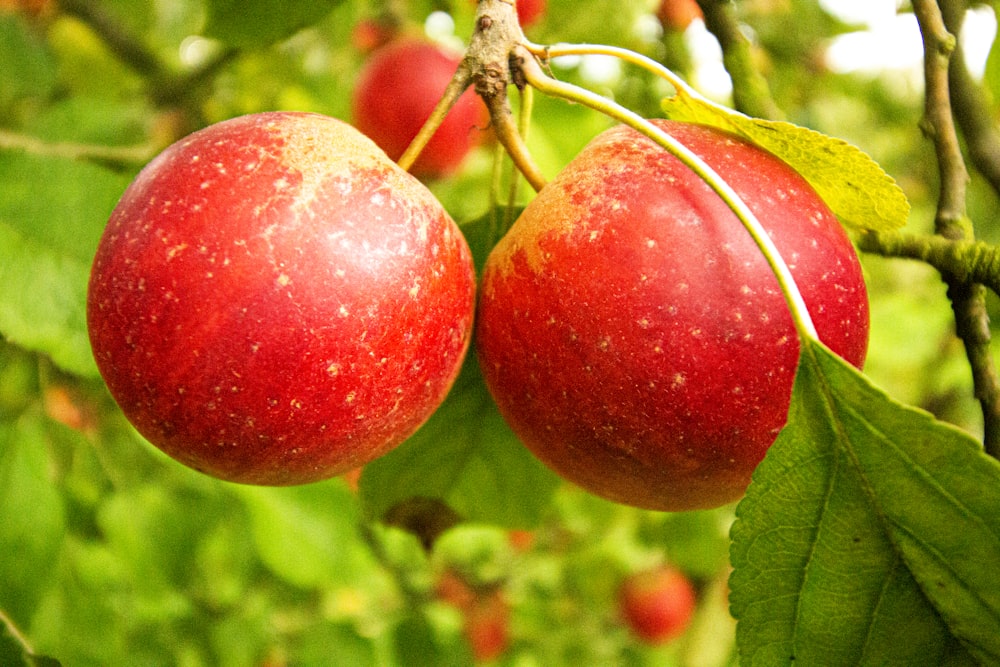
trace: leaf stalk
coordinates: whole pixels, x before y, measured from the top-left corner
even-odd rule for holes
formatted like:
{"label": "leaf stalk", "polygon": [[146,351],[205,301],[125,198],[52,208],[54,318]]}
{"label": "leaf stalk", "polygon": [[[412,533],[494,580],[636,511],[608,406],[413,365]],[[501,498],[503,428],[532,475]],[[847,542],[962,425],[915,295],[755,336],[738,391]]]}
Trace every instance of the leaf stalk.
{"label": "leaf stalk", "polygon": [[543,93],[587,106],[629,126],[651,139],[679,160],[703,180],[727,204],[747,230],[763,254],[776,277],[788,304],[793,321],[800,338],[819,341],[816,329],[803,298],[787,265],[761,223],[735,190],[713,169],[691,150],[638,114],[614,102],[583,88],[553,79],[545,74],[534,58],[526,56],[522,65],[522,71],[528,83]]}

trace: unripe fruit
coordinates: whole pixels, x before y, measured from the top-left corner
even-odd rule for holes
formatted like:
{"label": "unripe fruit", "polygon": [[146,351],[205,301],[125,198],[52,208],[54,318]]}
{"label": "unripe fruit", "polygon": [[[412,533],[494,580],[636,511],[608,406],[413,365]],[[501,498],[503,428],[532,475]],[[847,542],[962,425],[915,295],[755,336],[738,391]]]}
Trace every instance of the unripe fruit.
{"label": "unripe fruit", "polygon": [[[461,61],[462,56],[425,41],[405,39],[390,44],[374,52],[360,73],[352,98],[352,114],[356,127],[379,145],[392,160],[398,160],[430,116]],[[489,123],[485,106],[470,88],[459,98],[409,171],[420,178],[436,178],[455,172]]]}
{"label": "unripe fruit", "polygon": [[[534,199],[487,259],[481,290],[477,345],[485,380],[507,422],[528,448],[560,475],[594,493],[624,504],[663,510],[710,508],[740,498],[754,470],[786,421],[800,345],[788,309],[770,267],[740,222],[710,187],[672,155],[637,132],[622,125],[598,136]],[[866,353],[869,322],[867,298],[858,261],[846,233],[806,181],[778,158],[731,135],[698,125],[658,121],[659,126],[701,157],[730,183],[757,215],[791,269],[824,343],[859,367]]]}
{"label": "unripe fruit", "polygon": [[254,484],[285,485],[321,480],[357,467],[391,449],[415,431],[440,404],[458,372],[468,344],[473,314],[474,274],[469,249],[456,225],[424,186],[391,162],[373,143],[344,122],[318,115],[286,112],[245,116],[209,126],[170,146],[142,170],[122,196],[101,239],[92,270],[88,296],[88,327],[97,364],[115,400],[143,436],[178,461],[221,479]]}
{"label": "unripe fruit", "polygon": [[623,619],[636,636],[649,644],[663,644],[682,635],[689,625],[696,606],[696,592],[691,583],[683,573],[671,567],[663,567],[630,575],[621,585],[618,595],[618,606]]}

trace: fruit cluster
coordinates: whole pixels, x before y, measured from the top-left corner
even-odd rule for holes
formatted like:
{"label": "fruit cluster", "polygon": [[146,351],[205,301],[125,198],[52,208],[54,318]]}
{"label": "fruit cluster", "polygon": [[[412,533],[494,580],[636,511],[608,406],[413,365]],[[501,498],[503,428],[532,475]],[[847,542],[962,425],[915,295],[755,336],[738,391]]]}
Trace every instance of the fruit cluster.
{"label": "fruit cluster", "polygon": [[[392,162],[412,140],[455,70],[457,58],[426,43],[402,39],[378,50],[358,83],[354,106],[357,127],[317,114],[275,112],[239,117],[203,129],[169,147],[137,175],[111,216],[95,258],[88,292],[88,325],[95,358],[113,396],[142,435],[178,461],[227,481],[271,485],[301,484],[344,473],[384,454],[416,431],[445,399],[472,341],[477,281],[469,248],[459,228],[424,184]],[[650,140],[623,125],[598,136],[537,196],[491,253],[481,277],[475,342],[484,378],[504,417],[528,448],[564,478],[613,501],[660,510],[707,508],[737,500],[786,419],[800,344],[773,271],[730,209],[698,175]],[[824,343],[859,367],[867,346],[868,304],[858,260],[838,221],[805,180],[775,156],[727,133],[697,125],[655,122],[721,174],[760,219],[788,264]],[[413,168],[422,177],[442,177],[457,168],[487,120],[478,98],[462,98]]]}

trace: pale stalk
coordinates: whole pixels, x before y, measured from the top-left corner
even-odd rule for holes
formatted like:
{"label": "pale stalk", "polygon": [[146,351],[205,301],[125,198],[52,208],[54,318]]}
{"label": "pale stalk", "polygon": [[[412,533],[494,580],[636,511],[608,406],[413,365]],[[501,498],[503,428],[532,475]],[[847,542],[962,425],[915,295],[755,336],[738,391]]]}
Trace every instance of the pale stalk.
{"label": "pale stalk", "polygon": [[470,86],[472,81],[471,74],[463,61],[457,69],[454,75],[431,114],[420,130],[397,161],[398,165],[404,170],[409,171],[439,127],[452,107],[466,89]]}
{"label": "pale stalk", "polygon": [[706,98],[688,84],[678,75],[658,62],[646,56],[624,48],[604,45],[586,44],[559,44],[547,46],[525,43],[525,48],[537,57],[546,58],[554,58],[562,56],[585,55],[602,55],[614,57],[644,69],[665,80],[678,91],[682,92],[699,101],[717,108],[727,113],[732,113],[732,111]]}
{"label": "pale stalk", "polygon": [[[530,127],[530,122],[533,106],[533,89],[527,86],[520,90],[520,102],[518,126],[520,136],[526,144]],[[519,182],[518,173],[516,166],[512,164],[509,179],[508,208],[507,216],[508,228],[510,221],[511,213],[516,204],[517,199]]]}
{"label": "pale stalk", "polygon": [[548,181],[533,160],[524,140],[512,118],[509,102],[506,96],[491,99],[488,104],[492,124],[498,140],[506,150],[517,168],[536,192],[540,191]]}
{"label": "pale stalk", "polygon": [[[494,244],[498,238],[498,231],[501,227],[501,221],[499,217],[501,189],[503,178],[503,170],[505,163],[506,151],[502,144],[496,143],[493,153],[493,161],[490,186],[490,218],[489,237]],[[504,229],[509,228],[509,213],[505,211],[502,223]]]}
{"label": "pale stalk", "polygon": [[658,144],[678,159],[704,181],[730,208],[750,234],[771,268],[787,301],[793,321],[801,338],[819,341],[818,335],[803,298],[787,265],[760,222],[738,194],[719,174],[685,146],[641,116],[604,97],[575,85],[558,81],[546,76],[534,58],[528,57],[524,59],[522,72],[528,83],[543,93],[561,98],[587,106],[632,127]]}
{"label": "pale stalk", "polygon": [[0,632],[5,626],[8,633],[29,657],[36,655],[33,647],[27,638],[13,621],[6,613],[3,609],[0,609]]}

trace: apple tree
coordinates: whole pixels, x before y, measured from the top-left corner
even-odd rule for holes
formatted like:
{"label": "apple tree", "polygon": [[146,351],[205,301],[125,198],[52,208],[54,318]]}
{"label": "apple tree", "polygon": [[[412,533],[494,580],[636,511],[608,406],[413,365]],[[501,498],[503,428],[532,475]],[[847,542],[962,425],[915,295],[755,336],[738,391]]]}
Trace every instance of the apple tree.
{"label": "apple tree", "polygon": [[[8,0],[0,3],[0,663],[15,665],[856,665],[1000,664],[1000,382],[993,339],[1000,289],[1000,134],[995,120],[1000,77],[994,4],[957,0],[869,3],[883,12],[868,22],[844,3],[700,0],[323,0],[319,2]],[[887,48],[887,26],[909,39]]]}

